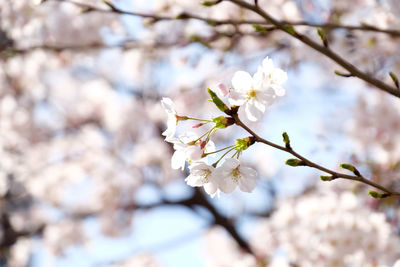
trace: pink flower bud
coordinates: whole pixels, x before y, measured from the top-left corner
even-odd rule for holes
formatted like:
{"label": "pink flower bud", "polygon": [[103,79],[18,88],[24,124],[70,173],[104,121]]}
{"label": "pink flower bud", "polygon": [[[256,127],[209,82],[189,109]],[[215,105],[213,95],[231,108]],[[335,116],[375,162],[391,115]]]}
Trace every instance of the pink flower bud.
{"label": "pink flower bud", "polygon": [[198,128],[202,126],[203,124],[204,126],[204,123],[201,123],[197,124],[191,127],[194,128]]}
{"label": "pink flower bud", "polygon": [[229,91],[229,89],[223,84],[221,83],[217,85],[218,90],[220,94],[224,96],[228,95]]}
{"label": "pink flower bud", "polygon": [[202,140],[200,140],[200,146],[203,150],[205,146],[206,146],[207,142]]}

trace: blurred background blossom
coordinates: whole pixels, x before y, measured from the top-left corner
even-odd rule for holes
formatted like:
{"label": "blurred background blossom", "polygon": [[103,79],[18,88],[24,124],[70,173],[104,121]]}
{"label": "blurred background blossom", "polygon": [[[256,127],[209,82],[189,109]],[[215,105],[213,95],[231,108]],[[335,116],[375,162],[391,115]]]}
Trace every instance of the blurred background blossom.
{"label": "blurred background blossom", "polygon": [[[167,116],[159,103],[163,96],[173,99],[178,114],[203,118],[221,115],[213,104],[208,102],[207,87],[214,88],[220,83],[230,86],[234,73],[240,69],[253,74],[266,55],[273,59],[276,66],[287,72],[286,95],[269,108],[260,122],[243,121],[262,136],[280,144],[282,131],[289,132],[293,148],[323,165],[336,170],[341,162],[351,162],[371,180],[399,191],[400,149],[400,100],[355,78],[338,77],[333,71],[341,69],[330,60],[283,32],[272,28],[263,33],[255,31],[251,24],[231,23],[218,25],[215,20],[262,21],[261,17],[227,0],[207,8],[199,1],[177,0],[117,0],[106,3],[99,0],[81,1],[59,0],[0,0],[0,266],[213,266],[391,266],[400,258],[399,231],[400,203],[396,197],[379,200],[368,198],[366,185],[342,180],[323,183],[317,178],[322,173],[309,168],[291,168],[283,164],[289,155],[266,146],[254,145],[243,153],[244,163],[258,171],[257,186],[251,194],[237,190],[232,194],[212,199],[201,189],[188,187],[183,180],[189,173],[171,169],[172,147],[161,134],[166,128]],[[400,74],[399,45],[400,1],[348,0],[259,0],[257,5],[279,20],[304,23],[295,27],[298,32],[320,42],[316,29],[306,24],[323,24],[331,49],[366,73],[392,85],[389,72]],[[212,136],[219,149],[249,134],[232,125]],[[361,30],[328,27],[329,24],[360,26]],[[178,134],[193,126],[190,121],[178,124]],[[184,18],[197,15],[207,21]],[[368,30],[373,26],[389,32]]]}

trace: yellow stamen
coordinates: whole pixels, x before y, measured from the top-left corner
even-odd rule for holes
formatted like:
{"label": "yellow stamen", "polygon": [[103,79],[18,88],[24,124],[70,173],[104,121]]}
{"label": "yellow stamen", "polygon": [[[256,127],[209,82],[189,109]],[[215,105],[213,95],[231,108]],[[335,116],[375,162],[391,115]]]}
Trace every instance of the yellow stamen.
{"label": "yellow stamen", "polygon": [[239,166],[232,170],[232,174],[231,172],[233,178],[236,182],[241,178],[241,174],[239,170]]}
{"label": "yellow stamen", "polygon": [[211,173],[211,171],[207,169],[203,170],[203,172],[204,172],[202,176],[203,176],[202,182],[204,183],[208,183],[209,181],[209,177]]}

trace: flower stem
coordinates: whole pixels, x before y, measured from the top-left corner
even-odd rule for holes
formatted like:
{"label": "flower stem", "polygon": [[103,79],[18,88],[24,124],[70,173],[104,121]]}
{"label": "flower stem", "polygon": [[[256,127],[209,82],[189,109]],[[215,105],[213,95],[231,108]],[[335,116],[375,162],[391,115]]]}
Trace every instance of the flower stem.
{"label": "flower stem", "polygon": [[188,120],[193,120],[203,122],[208,122],[206,123],[212,122],[212,120],[200,119],[186,116],[184,117]]}
{"label": "flower stem", "polygon": [[206,141],[207,144],[209,140],[211,135],[216,131],[216,127],[213,127],[209,132],[207,136],[205,141]]}
{"label": "flower stem", "polygon": [[351,180],[366,184],[370,186],[378,189],[386,193],[388,197],[391,196],[395,196],[400,197],[400,192],[394,191],[370,180],[361,175],[360,176],[347,174],[338,172],[331,170],[313,162],[305,157],[296,152],[290,147],[284,147],[269,141],[263,138],[258,135],[242,122],[237,114],[231,115],[234,119],[236,124],[237,125],[245,130],[249,133],[255,138],[256,142],[262,143],[264,144],[286,152],[293,155],[298,159],[303,161],[304,165],[302,166],[307,166],[327,173],[332,175],[333,177]]}
{"label": "flower stem", "polygon": [[236,148],[234,147],[233,147],[230,149],[222,155],[220,159],[213,164],[214,167],[216,167],[221,160],[230,152]]}
{"label": "flower stem", "polygon": [[208,138],[211,132],[212,131],[216,128],[215,127],[207,131],[202,135],[200,137],[193,141],[194,143],[198,141],[203,138],[203,137],[207,135],[207,136],[206,140]]}
{"label": "flower stem", "polygon": [[212,154],[220,152],[233,147],[236,145],[232,145],[212,152],[206,153],[203,154],[206,155],[206,156]]}

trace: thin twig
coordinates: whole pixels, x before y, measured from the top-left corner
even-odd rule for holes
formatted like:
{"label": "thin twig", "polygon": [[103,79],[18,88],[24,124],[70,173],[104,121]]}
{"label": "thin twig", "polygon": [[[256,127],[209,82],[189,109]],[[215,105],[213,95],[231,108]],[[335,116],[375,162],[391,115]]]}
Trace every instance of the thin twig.
{"label": "thin twig", "polygon": [[[302,22],[293,23],[293,24],[287,21],[280,21],[275,19],[259,7],[260,6],[253,5],[241,0],[228,0],[246,9],[253,11],[265,19],[265,23],[270,24],[279,29],[289,34],[300,41],[329,58],[348,71],[353,76],[357,77],[378,88],[395,96],[400,98],[400,90],[381,81],[362,71],[343,58],[338,54],[326,47],[297,32],[293,27],[293,25],[300,25],[316,27],[325,27],[321,24],[314,24]],[[193,14],[183,13],[175,17],[163,16],[138,12],[125,11],[120,9],[108,2],[106,3],[111,9],[103,9],[71,0],[50,0],[57,2],[65,2],[77,5],[83,8],[88,12],[95,11],[100,12],[113,13],[136,16],[153,19],[154,21],[167,20],[175,20],[179,19],[184,20],[191,19],[202,20],[212,25],[229,24],[241,24],[245,23],[258,24],[264,24],[254,21],[217,20],[213,19],[205,18]],[[370,26],[348,26],[340,25],[340,28],[345,28],[351,30],[364,30],[380,32],[390,34],[394,33],[397,34],[397,32],[392,30],[384,30]],[[334,28],[337,24],[327,24],[326,27]]]}
{"label": "thin twig", "polygon": [[[265,25],[269,26],[274,25],[269,22],[258,20],[240,20],[230,19],[220,20],[208,18],[185,12],[184,12],[177,16],[164,16],[146,13],[128,11],[122,10],[110,3],[108,3],[109,9],[104,9],[71,0],[49,0],[47,1],[64,2],[74,4],[85,9],[87,13],[93,11],[121,14],[153,19],[154,21],[171,20],[187,20],[191,19],[203,21],[209,24],[217,26],[218,25],[224,25],[229,24],[233,25],[252,24]],[[370,25],[347,25],[336,23],[315,23],[304,21],[289,21],[287,20],[282,22],[289,25],[296,26],[306,26],[316,28],[339,29],[343,29],[351,31],[357,30],[360,31],[369,31],[387,34],[393,37],[400,37],[400,30],[390,29],[383,29]]]}
{"label": "thin twig", "polygon": [[244,8],[252,11],[256,13],[262,17],[268,22],[305,44],[329,58],[348,71],[351,75],[355,76],[376,87],[395,96],[400,98],[400,90],[393,86],[391,86],[373,77],[369,74],[362,71],[343,58],[338,54],[334,52],[328,48],[312,40],[306,36],[297,32],[292,25],[286,23],[286,22],[277,20],[271,16],[263,10],[257,6],[248,3],[241,0],[228,0]]}
{"label": "thin twig", "polygon": [[351,175],[338,172],[331,170],[313,162],[305,157],[296,152],[290,147],[284,147],[269,141],[263,138],[258,135],[241,121],[238,114],[233,114],[232,117],[235,121],[236,124],[245,130],[249,133],[255,138],[256,142],[263,143],[267,145],[286,152],[291,154],[302,161],[303,161],[304,165],[313,168],[317,169],[330,174],[335,178],[341,178],[360,182],[369,185],[382,191],[390,196],[400,196],[400,193],[393,191],[366,178],[362,176]]}

